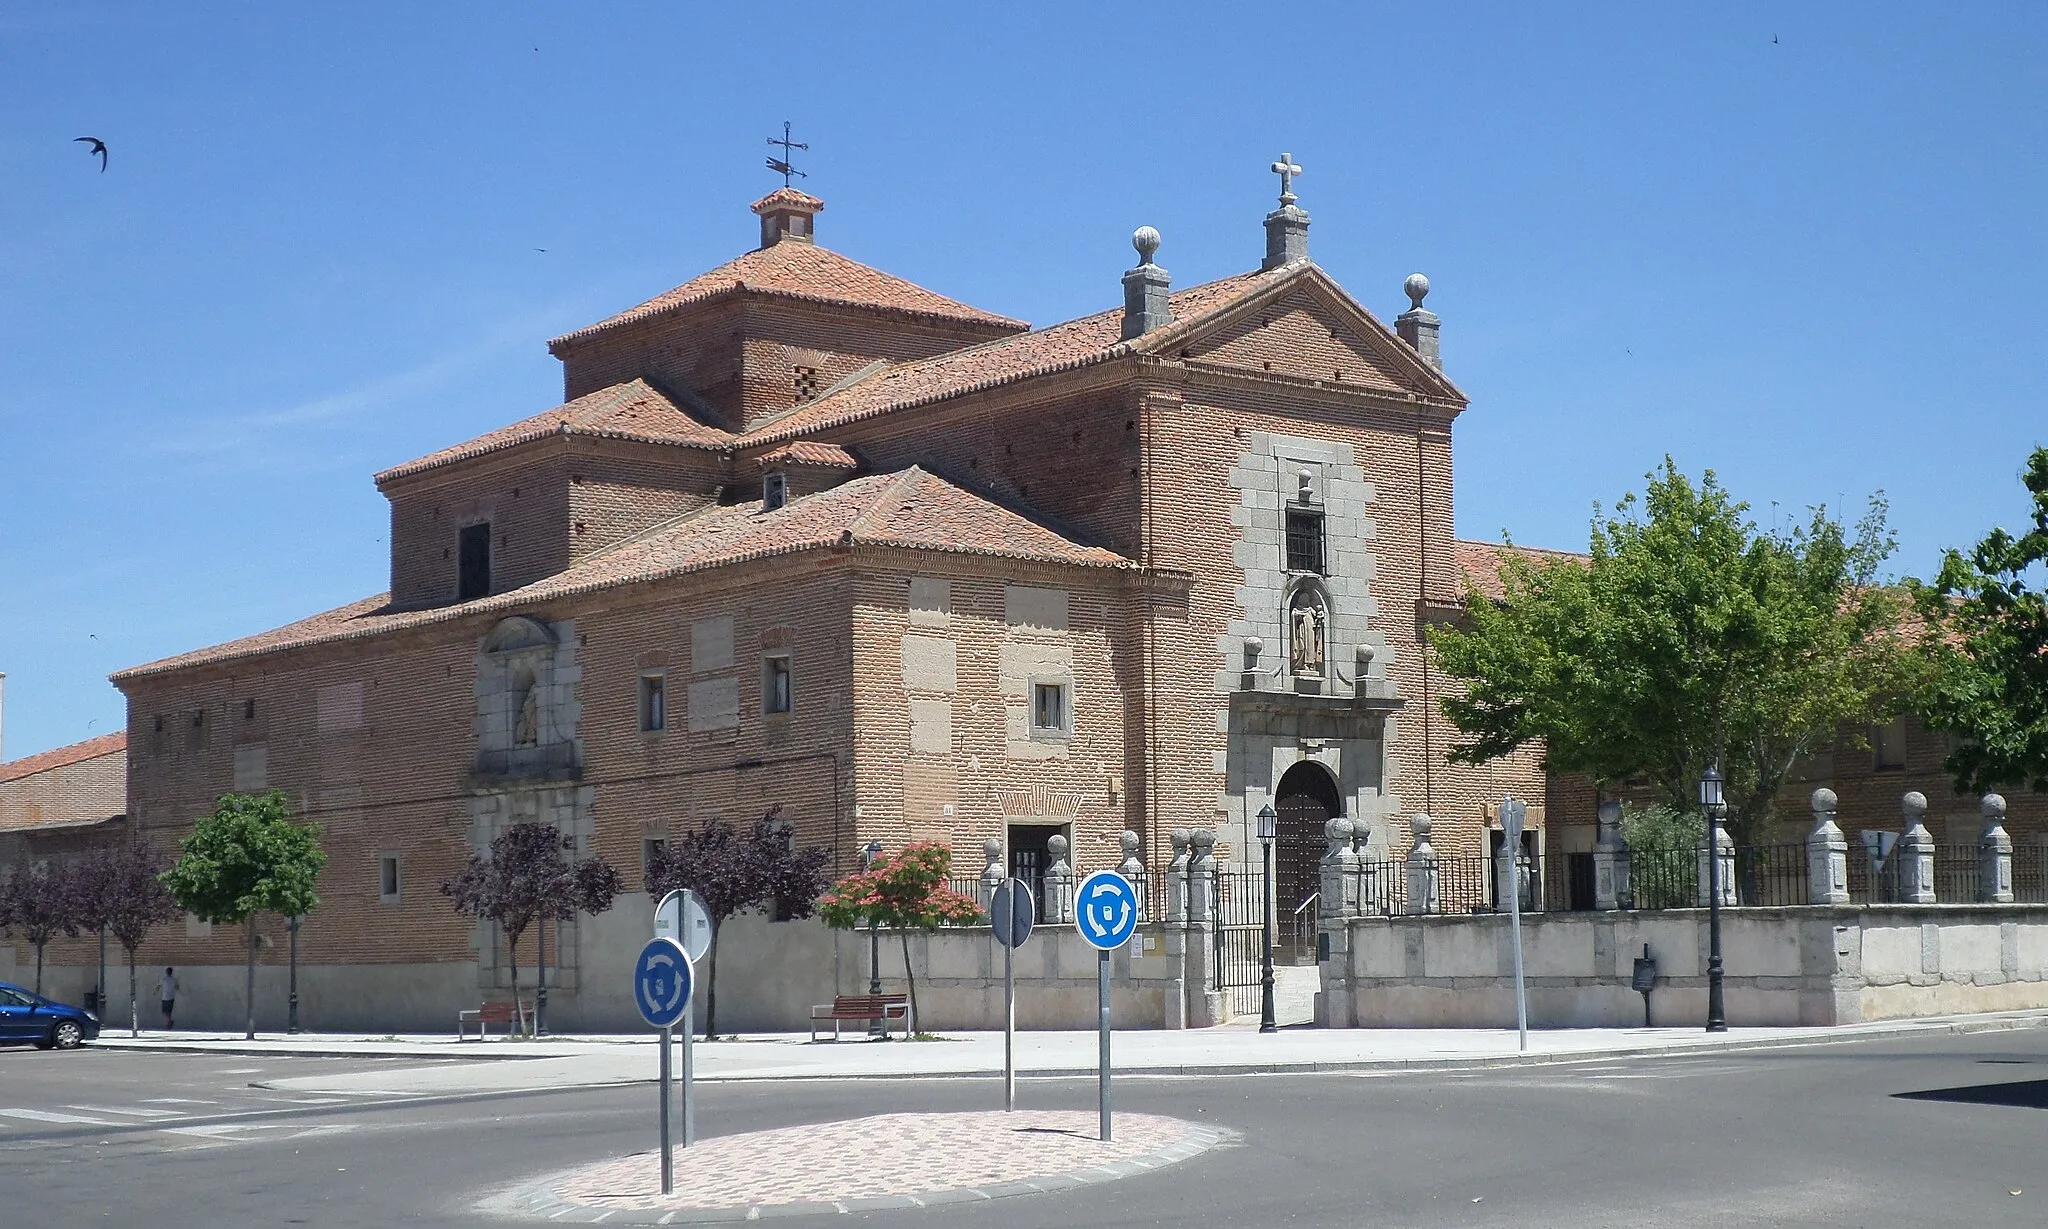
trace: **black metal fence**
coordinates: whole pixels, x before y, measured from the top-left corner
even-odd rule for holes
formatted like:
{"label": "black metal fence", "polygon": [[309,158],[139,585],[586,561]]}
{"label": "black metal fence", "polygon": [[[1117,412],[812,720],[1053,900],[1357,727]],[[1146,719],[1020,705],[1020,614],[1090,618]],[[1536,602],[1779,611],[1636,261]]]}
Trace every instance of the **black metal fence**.
{"label": "black metal fence", "polygon": [[2013,854],[2013,886],[2015,901],[2048,904],[2048,846],[2036,844],[2015,847]]}

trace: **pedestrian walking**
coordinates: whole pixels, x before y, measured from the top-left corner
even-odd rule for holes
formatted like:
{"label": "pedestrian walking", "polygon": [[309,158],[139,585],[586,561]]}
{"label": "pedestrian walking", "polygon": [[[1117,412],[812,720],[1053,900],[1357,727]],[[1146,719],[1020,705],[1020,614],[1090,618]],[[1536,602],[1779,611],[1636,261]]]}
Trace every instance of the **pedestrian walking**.
{"label": "pedestrian walking", "polygon": [[174,1008],[178,987],[178,982],[173,967],[166,966],[161,981],[161,1009],[164,1020],[164,1028],[168,1031],[174,1029]]}

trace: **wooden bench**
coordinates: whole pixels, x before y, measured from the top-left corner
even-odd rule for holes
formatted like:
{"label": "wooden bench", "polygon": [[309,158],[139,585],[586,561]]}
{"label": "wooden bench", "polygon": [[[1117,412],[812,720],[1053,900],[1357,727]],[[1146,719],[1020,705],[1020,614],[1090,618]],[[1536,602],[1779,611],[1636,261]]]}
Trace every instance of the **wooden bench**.
{"label": "wooden bench", "polygon": [[811,1040],[819,1040],[820,1024],[828,1020],[832,1023],[833,1041],[839,1040],[841,1022],[849,1021],[872,1022],[880,1020],[883,1036],[887,1038],[891,1019],[903,1022],[908,1037],[908,996],[900,994],[838,996],[829,1004],[813,1005],[810,1015],[812,1025]]}
{"label": "wooden bench", "polygon": [[500,1001],[485,1001],[476,1009],[459,1011],[458,1016],[458,1041],[467,1040],[467,1029],[472,1022],[477,1027],[477,1040],[484,1040],[487,1025],[495,1024],[504,1026],[506,1036],[510,1036],[516,1024],[524,1032],[528,1027],[531,1012],[524,1003]]}

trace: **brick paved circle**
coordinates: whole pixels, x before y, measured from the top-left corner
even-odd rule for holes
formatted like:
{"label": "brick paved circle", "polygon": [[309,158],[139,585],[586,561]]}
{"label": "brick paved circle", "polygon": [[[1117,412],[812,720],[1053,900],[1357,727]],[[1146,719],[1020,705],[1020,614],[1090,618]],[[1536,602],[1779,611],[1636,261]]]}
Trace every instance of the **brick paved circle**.
{"label": "brick paved circle", "polygon": [[1118,1113],[1107,1145],[1096,1138],[1097,1116],[1086,1112],[1021,1111],[1017,1112],[894,1114],[712,1138],[676,1152],[674,1194],[659,1194],[659,1154],[653,1151],[566,1171],[490,1205],[496,1211],[568,1222],[679,1223],[932,1205],[1054,1191],[1125,1177],[1174,1164],[1225,1141],[1227,1131],[1151,1114]]}

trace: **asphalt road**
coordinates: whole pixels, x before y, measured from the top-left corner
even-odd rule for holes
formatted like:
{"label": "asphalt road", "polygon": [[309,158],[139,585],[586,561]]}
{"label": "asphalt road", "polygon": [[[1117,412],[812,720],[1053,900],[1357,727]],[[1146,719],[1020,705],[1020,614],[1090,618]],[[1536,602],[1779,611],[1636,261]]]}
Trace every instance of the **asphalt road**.
{"label": "asphalt road", "polygon": [[[1449,1074],[1128,1079],[1120,1083],[1118,1106],[1225,1124],[1243,1141],[1167,1170],[1079,1191],[833,1221],[1026,1229],[1084,1226],[1822,1226],[2048,1225],[2048,1029],[1890,1042]],[[87,1052],[0,1051],[0,1224],[36,1229],[113,1224],[179,1229],[307,1224],[325,1227],[500,1224],[473,1211],[477,1199],[553,1170],[653,1146],[652,1089],[618,1088],[425,1101],[327,1097],[252,1089],[251,1082],[368,1061]],[[1001,1093],[991,1080],[928,1080],[705,1085],[698,1128],[707,1135],[894,1111],[988,1108]],[[1092,1108],[1091,1081],[1027,1081],[1020,1095],[1033,1108]]]}

